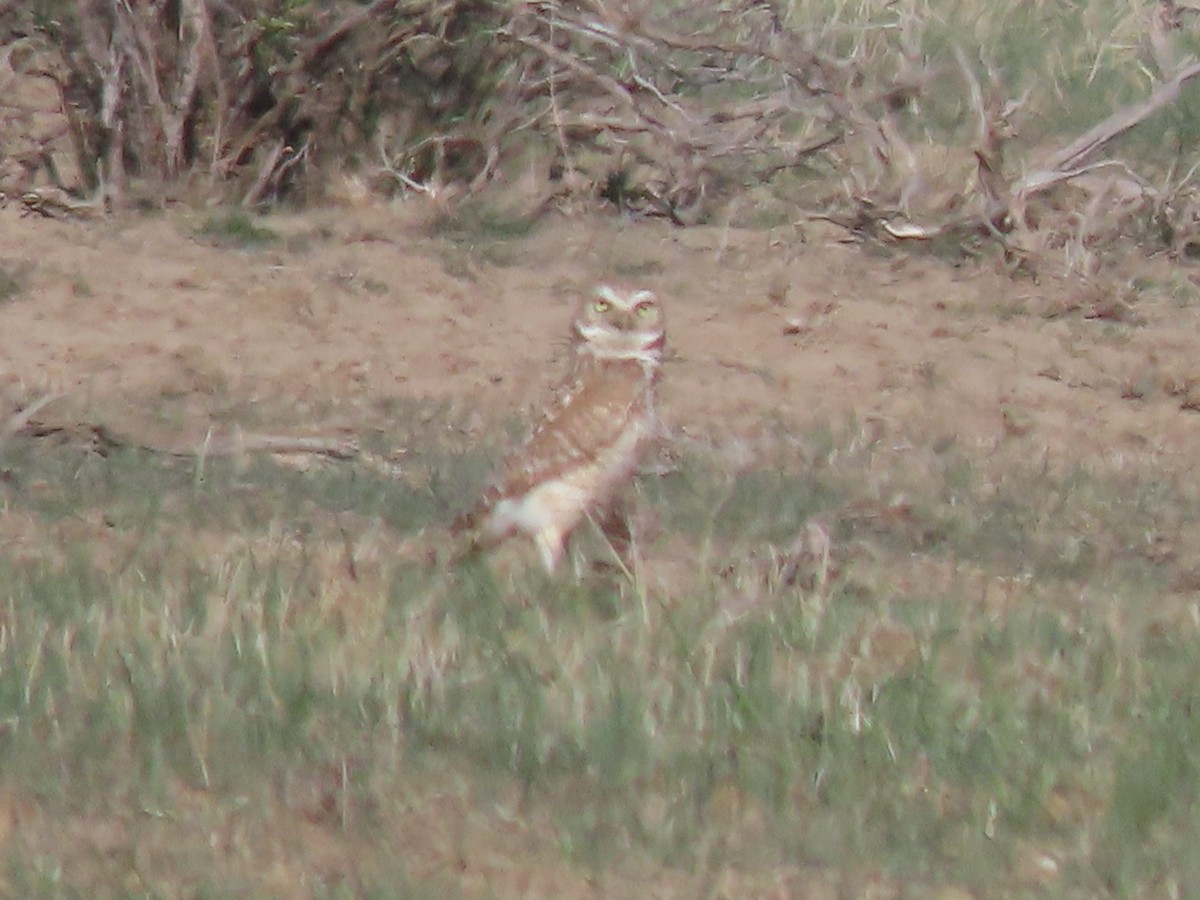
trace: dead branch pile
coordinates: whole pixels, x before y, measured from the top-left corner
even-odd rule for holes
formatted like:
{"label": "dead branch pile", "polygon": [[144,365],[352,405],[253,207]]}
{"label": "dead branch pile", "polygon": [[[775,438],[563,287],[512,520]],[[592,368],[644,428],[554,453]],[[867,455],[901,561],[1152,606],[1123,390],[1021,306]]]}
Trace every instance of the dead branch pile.
{"label": "dead branch pile", "polygon": [[[496,3],[479,0],[380,0],[315,4],[245,0],[80,0],[72,6],[46,0],[0,8],[0,24],[14,38],[7,61],[22,73],[51,80],[60,94],[72,159],[64,166],[44,143],[23,153],[28,174],[43,165],[55,185],[120,206],[131,181],[205,180],[210,189],[251,205],[311,189],[332,163],[375,164],[397,187],[431,191],[455,183],[475,191],[493,177],[502,161],[534,144],[549,148],[546,170],[571,186],[582,180],[620,204],[646,204],[675,219],[699,208],[714,186],[767,178],[833,142],[858,111],[829,112],[855,73],[817,56],[803,36],[784,29],[769,6],[749,3],[735,28],[715,27],[729,15],[702,3],[679,34],[594,2]],[[63,183],[62,170],[76,171],[75,183]]]}
{"label": "dead branch pile", "polygon": [[[412,2],[376,0],[365,5],[347,2],[320,4],[247,0],[82,0],[72,5],[46,0],[9,6],[2,16],[21,58],[13,67],[52,81],[60,93],[78,183],[66,186],[85,194],[100,194],[109,206],[121,205],[131,182],[201,181],[209,193],[252,205],[309,189],[323,167],[364,154],[383,117],[400,110],[414,123],[413,132],[436,133],[454,111],[471,108],[469,97],[487,94],[486,54],[470,45],[486,43],[491,11],[486,2]],[[45,162],[54,180],[56,168],[44,148],[33,148],[30,164]]]}
{"label": "dead branch pile", "polygon": [[[998,240],[1017,255],[1051,248],[1086,256],[1104,230],[1117,231],[1132,208],[1176,244],[1195,233],[1200,203],[1188,201],[1191,175],[1156,189],[1125,160],[1099,158],[1112,141],[1176,99],[1200,65],[1156,54],[1161,82],[1142,105],[1118,110],[1074,141],[1013,163],[1024,97],[1012,96],[997,73],[957,52],[935,61],[925,49],[924,24],[912,4],[887,4],[888,25],[833,42],[826,29],[797,25],[771,0],[669,4],[583,0],[334,0],[143,0],[33,0],[0,5],[7,71],[48,80],[58,91],[69,160],[50,137],[14,152],[25,175],[118,208],[149,185],[187,185],[213,197],[255,206],[285,198],[316,199],[334,169],[363,172],[374,189],[456,197],[473,194],[522,167],[542,173],[546,202],[596,198],[683,224],[704,220],[743,197],[756,207],[766,193],[786,209],[783,221],[819,216],[880,240]],[[935,140],[922,120],[935,92],[967,112]],[[1073,209],[1034,203],[1068,183],[1084,194]],[[1149,39],[1180,25],[1177,7],[1160,2]]]}

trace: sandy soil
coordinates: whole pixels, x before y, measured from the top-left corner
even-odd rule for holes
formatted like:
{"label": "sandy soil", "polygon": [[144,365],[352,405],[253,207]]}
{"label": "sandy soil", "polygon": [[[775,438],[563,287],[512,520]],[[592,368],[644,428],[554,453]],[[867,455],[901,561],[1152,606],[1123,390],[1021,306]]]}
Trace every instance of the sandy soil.
{"label": "sandy soil", "polygon": [[751,231],[714,227],[687,229],[611,217],[549,218],[530,236],[502,242],[485,233],[442,236],[417,203],[335,208],[265,220],[282,238],[253,252],[199,237],[207,213],[183,210],[99,221],[61,220],[26,214],[12,203],[0,211],[0,267],[19,280],[18,292],[0,303],[0,394],[11,409],[46,391],[63,395],[41,415],[98,420],[157,441],[194,440],[210,426],[256,418],[293,423],[297,432],[380,427],[399,402],[431,398],[450,400],[450,411],[478,410],[488,423],[536,406],[556,377],[571,306],[580,292],[603,280],[650,286],[665,300],[672,353],[664,381],[665,415],[675,432],[729,439],[854,420],[894,443],[956,444],[968,452],[1099,462],[1151,456],[1171,468],[1187,466],[1200,440],[1200,417],[1190,410],[1198,369],[1197,288],[1186,266],[1163,258],[1129,256],[1101,286],[1014,276],[987,260],[959,267],[927,256],[873,252],[813,226]]}

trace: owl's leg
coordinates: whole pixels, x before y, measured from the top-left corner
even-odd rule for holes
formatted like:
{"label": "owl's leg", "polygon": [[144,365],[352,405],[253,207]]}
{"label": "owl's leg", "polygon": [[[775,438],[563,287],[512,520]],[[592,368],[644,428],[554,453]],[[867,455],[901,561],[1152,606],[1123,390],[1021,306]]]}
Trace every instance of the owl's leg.
{"label": "owl's leg", "polygon": [[632,505],[627,495],[621,493],[608,504],[593,515],[593,522],[609,545],[619,566],[629,575],[635,571],[634,548],[635,541],[632,524]]}
{"label": "owl's leg", "polygon": [[566,535],[560,530],[553,528],[544,528],[535,535],[534,539],[540,557],[548,575],[553,575],[565,550],[565,541]]}

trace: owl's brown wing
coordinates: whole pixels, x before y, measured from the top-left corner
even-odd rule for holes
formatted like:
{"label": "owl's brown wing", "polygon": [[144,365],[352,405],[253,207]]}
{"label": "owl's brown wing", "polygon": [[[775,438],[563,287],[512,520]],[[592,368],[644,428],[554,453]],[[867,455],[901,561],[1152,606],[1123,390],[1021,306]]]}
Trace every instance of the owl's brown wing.
{"label": "owl's brown wing", "polygon": [[597,461],[606,451],[619,441],[645,412],[649,397],[649,383],[640,365],[619,363],[594,370],[575,384],[538,425],[522,448],[511,455],[473,509],[454,523],[452,530],[458,532],[475,527],[483,516],[501,499],[523,495],[534,487]]}

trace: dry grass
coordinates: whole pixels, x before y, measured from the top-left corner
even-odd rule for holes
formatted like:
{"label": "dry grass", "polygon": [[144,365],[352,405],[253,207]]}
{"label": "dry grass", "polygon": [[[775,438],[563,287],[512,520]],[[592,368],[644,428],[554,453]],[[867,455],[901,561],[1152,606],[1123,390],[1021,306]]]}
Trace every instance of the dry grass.
{"label": "dry grass", "polygon": [[[6,890],[28,896],[125,893],[290,895],[659,896],[861,893],[868,889],[1061,896],[1140,895],[1190,884],[1198,768],[1189,698],[1195,691],[1197,617],[1184,556],[1164,523],[1194,518],[1195,494],[1154,472],[1009,470],[987,477],[956,456],[893,454],[845,432],[800,437],[810,464],[801,472],[769,458],[734,471],[718,452],[685,449],[681,471],[643,482],[641,516],[659,520],[631,580],[606,568],[552,582],[520,560],[431,573],[395,557],[396,538],[439,520],[457,499],[429,485],[466,485],[481,464],[418,428],[392,437],[423,452],[404,483],[337,468],[300,475],[261,461],[247,469],[212,460],[201,478],[188,463],[125,451],[102,459],[70,446],[37,449],[20,438],[6,456],[0,693]],[[605,558],[590,538],[578,548],[583,560]]]}

